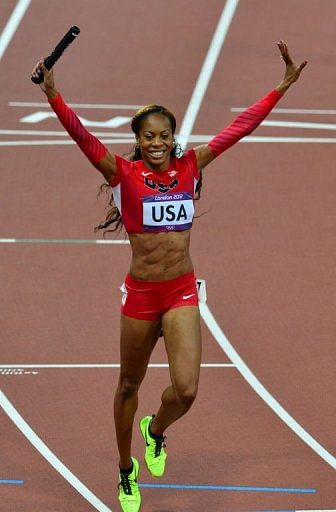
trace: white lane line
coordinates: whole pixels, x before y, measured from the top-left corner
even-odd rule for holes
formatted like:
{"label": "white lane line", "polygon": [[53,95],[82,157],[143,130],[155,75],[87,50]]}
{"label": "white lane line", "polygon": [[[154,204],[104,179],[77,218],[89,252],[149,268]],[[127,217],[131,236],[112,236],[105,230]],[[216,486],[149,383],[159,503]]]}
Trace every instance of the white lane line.
{"label": "white lane line", "polygon": [[19,0],[16,5],[3,31],[0,36],[0,61],[3,56],[21,21],[23,17],[31,2],[31,0]]}
{"label": "white lane line", "polygon": [[[58,145],[72,145],[76,143],[71,140],[32,140],[24,141],[20,141],[1,141],[0,146],[4,147],[17,146],[37,146]],[[102,137],[101,142],[107,144],[127,144],[131,145],[135,143],[133,138],[128,140],[126,139],[117,139],[119,138],[111,139],[103,139]]]}
{"label": "white lane line", "polygon": [[[287,143],[317,144],[332,144],[336,143],[336,138],[306,137],[283,137],[249,136],[239,141],[239,143]],[[62,141],[58,140],[31,140],[29,141],[0,141],[0,147],[40,146],[57,145],[68,145],[75,144],[75,142],[66,140]],[[106,139],[100,138],[101,142],[105,144],[125,144],[130,145],[134,144],[134,139]],[[207,136],[203,139],[198,138],[196,142],[205,143],[209,141],[211,137]],[[192,137],[189,142],[193,142]]]}
{"label": "white lane line", "polygon": [[216,29],[209,47],[208,51],[198,78],[183,120],[181,126],[179,138],[179,142],[184,149],[188,142],[195,121],[197,116],[210,80],[232,20],[240,0],[227,0],[224,7]]}
{"label": "white lane line", "polygon": [[222,349],[233,363],[234,363],[241,374],[253,389],[293,432],[299,437],[326,462],[336,470],[336,458],[330,453],[320,444],[294,419],[266,389],[256,377],[242,359],[226,337],[216,321],[209,308],[206,304],[200,303],[200,307],[201,315],[208,328]]}
{"label": "white lane line", "polygon": [[[312,137],[272,136],[254,136],[246,136],[237,143],[307,143],[305,144],[314,143],[322,144],[325,143],[336,143],[336,137],[330,137],[326,138],[320,137]],[[188,142],[205,143],[209,142],[215,135],[190,135]]]}
{"label": "white lane line", "polygon": [[[74,108],[93,109],[102,109],[131,110],[135,110],[139,109],[143,107],[143,105],[138,105],[116,104],[97,104],[67,103],[70,107]],[[12,107],[41,107],[50,108],[49,102],[22,102],[12,101],[7,104]]]}
{"label": "white lane line", "polygon": [[[43,136],[50,136],[69,137],[69,135],[66,131],[54,130],[56,131],[38,130],[12,130],[0,129],[0,135],[17,135],[36,136],[34,135]],[[91,131],[92,135],[94,135],[98,137],[102,136],[103,137],[117,137],[130,139],[132,136],[135,141],[134,135],[130,133],[114,132],[97,132]]]}
{"label": "white lane line", "polygon": [[39,452],[62,476],[73,487],[97,510],[100,512],[112,512],[110,508],[109,508],[83,484],[60,460],[37,435],[19,413],[8,399],[4,393],[0,390],[0,405],[8,416],[28,440]]}
{"label": "white lane line", "polygon": [[25,239],[5,238],[0,239],[0,243],[28,244],[79,244],[77,245],[86,244],[95,244],[104,245],[104,244],[121,245],[130,244],[129,240],[123,239],[124,240],[113,239],[103,240],[105,239],[97,240],[65,239]]}
{"label": "white lane line", "polygon": [[292,128],[312,129],[325,130],[336,130],[336,124],[328,123],[316,123],[306,122],[286,121],[268,120],[264,120],[260,125],[269,127]]}
{"label": "white lane line", "polygon": [[[120,363],[100,363],[92,364],[94,363],[82,364],[6,364],[0,364],[0,369],[75,369],[108,368],[120,368]],[[230,363],[202,363],[201,366],[203,368],[234,368],[236,364]],[[150,368],[169,368],[168,363],[151,363],[147,366]]]}
{"label": "white lane line", "polygon": [[[288,114],[293,114],[314,115],[336,115],[336,110],[328,109],[311,109],[279,108],[274,108],[271,113]],[[235,107],[230,109],[232,113],[233,112],[242,112],[248,107]]]}

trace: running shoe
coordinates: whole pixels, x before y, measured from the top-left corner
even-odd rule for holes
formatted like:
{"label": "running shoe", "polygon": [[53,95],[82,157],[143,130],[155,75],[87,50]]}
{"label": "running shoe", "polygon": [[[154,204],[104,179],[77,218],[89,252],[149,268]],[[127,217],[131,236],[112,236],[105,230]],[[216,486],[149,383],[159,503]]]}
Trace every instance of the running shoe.
{"label": "running shoe", "polygon": [[137,480],[138,475],[139,471],[139,464],[137,460],[132,457],[133,468],[130,474],[119,473],[120,481],[118,486],[119,490],[119,501],[123,512],[137,512],[140,510],[141,502],[141,496],[138,485]]}
{"label": "running shoe", "polygon": [[164,474],[167,455],[164,449],[165,447],[164,441],[166,440],[165,435],[158,439],[151,436],[149,429],[152,420],[154,416],[146,416],[141,419],[139,426],[146,445],[145,454],[145,461],[148,469],[152,476],[156,477],[160,477]]}

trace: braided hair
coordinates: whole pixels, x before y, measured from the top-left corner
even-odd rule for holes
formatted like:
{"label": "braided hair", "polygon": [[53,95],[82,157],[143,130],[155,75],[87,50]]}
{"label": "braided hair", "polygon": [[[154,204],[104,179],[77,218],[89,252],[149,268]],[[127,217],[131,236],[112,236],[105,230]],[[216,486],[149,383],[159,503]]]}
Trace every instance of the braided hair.
{"label": "braided hair", "polygon": [[[95,232],[102,229],[104,230],[104,236],[109,232],[120,231],[123,225],[122,217],[115,203],[112,191],[111,190],[111,185],[104,183],[99,188],[98,196],[105,191],[109,196],[107,208],[108,210],[105,220],[99,224],[94,229]],[[161,114],[168,118],[171,126],[172,134],[175,135],[176,125],[176,119],[173,113],[163,106],[155,104],[150,104],[138,110],[131,121],[131,128],[137,139],[139,136],[143,121],[151,114]],[[130,152],[124,155],[128,160],[133,161],[143,160],[140,147],[138,143],[136,143]],[[179,158],[183,155],[183,150],[180,144],[174,140],[173,148],[171,152],[171,156]],[[202,185],[202,172],[195,191],[196,195],[195,199],[199,199]]]}

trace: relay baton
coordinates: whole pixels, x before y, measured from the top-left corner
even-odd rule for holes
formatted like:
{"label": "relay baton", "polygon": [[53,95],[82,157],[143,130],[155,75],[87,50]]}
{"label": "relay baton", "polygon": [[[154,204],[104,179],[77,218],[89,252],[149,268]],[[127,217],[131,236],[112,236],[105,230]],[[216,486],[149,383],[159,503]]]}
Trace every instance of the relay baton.
{"label": "relay baton", "polygon": [[[77,37],[81,30],[76,26],[72,26],[61,40],[57,45],[49,56],[45,58],[44,63],[45,67],[50,70],[59,58],[60,58],[64,51],[69,45]],[[43,83],[44,77],[42,71],[38,69],[38,77],[31,77],[31,80],[36,84]]]}

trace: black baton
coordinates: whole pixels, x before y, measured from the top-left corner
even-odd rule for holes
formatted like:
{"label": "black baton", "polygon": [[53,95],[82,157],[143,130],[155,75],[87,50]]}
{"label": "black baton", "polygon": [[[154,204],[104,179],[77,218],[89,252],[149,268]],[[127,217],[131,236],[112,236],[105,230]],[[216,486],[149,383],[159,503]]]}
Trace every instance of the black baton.
{"label": "black baton", "polygon": [[[61,56],[66,48],[70,45],[78,35],[80,33],[80,29],[76,26],[72,26],[65,35],[62,39],[57,45],[49,56],[45,58],[44,63],[45,66],[49,71]],[[38,69],[38,77],[31,77],[31,80],[36,84],[43,83],[44,77],[42,71]]]}

